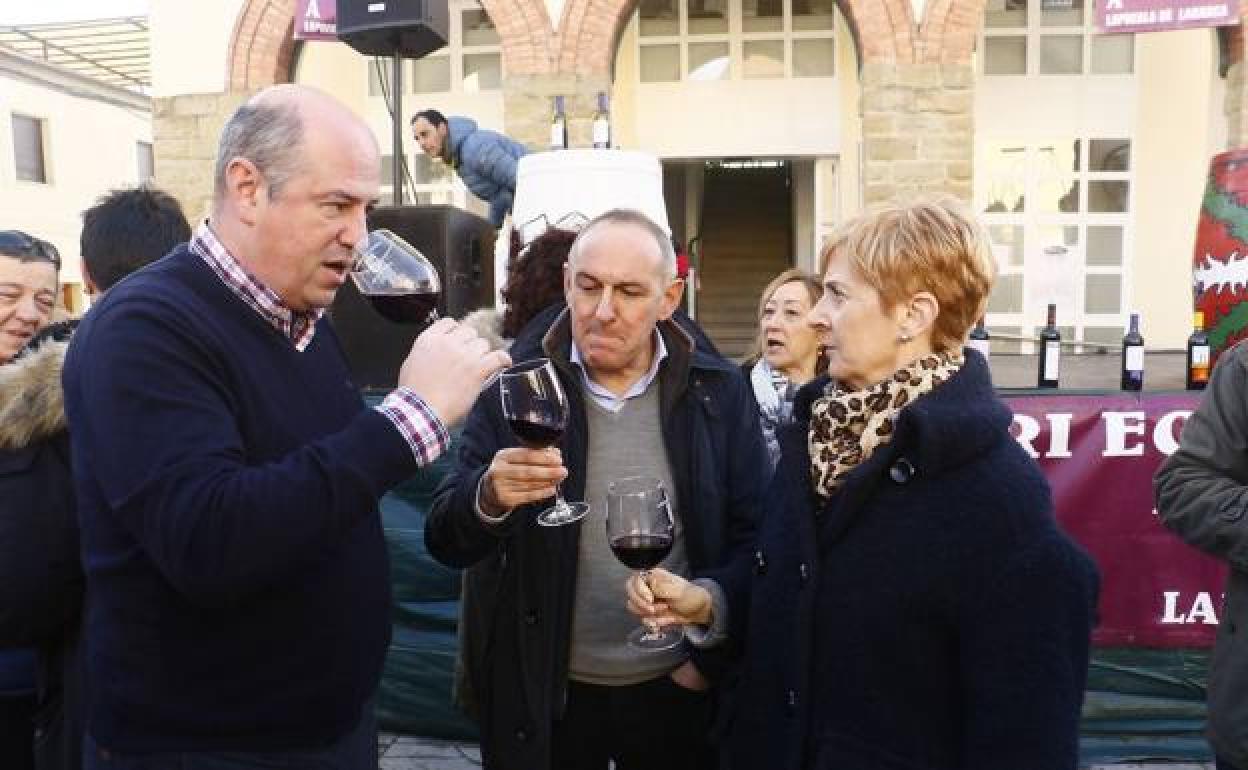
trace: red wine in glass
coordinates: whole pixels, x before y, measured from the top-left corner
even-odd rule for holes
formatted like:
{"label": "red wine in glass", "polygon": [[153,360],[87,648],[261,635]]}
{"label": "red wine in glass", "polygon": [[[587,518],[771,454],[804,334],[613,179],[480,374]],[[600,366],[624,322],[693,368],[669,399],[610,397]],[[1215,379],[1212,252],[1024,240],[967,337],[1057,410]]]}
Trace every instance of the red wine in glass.
{"label": "red wine in glass", "polygon": [[563,427],[553,421],[548,421],[541,416],[531,414],[523,419],[509,419],[508,423],[514,435],[526,448],[539,449],[551,447],[557,444],[563,433]]}
{"label": "red wine in glass", "polygon": [[652,569],[660,564],[670,553],[673,542],[672,536],[663,534],[642,535],[638,534],[617,536],[610,541],[610,547],[618,560],[631,569],[641,571]]}
{"label": "red wine in glass", "polygon": [[367,298],[378,313],[392,322],[421,325],[431,323],[439,318],[436,307],[441,295],[441,281],[436,269],[420,251],[389,230],[380,229],[369,232],[355,248],[352,268],[350,276],[360,293]]}
{"label": "red wine in glass", "polygon": [[[606,523],[608,543],[618,560],[630,569],[639,570],[644,580],[645,571],[658,566],[671,551],[674,535],[674,523],[665,487],[659,479],[645,476],[635,476],[609,482],[606,499],[607,512]],[[630,646],[645,650],[667,650],[683,643],[683,633],[677,628],[660,629],[643,626],[632,631],[626,638]]]}
{"label": "red wine in glass", "polygon": [[[503,415],[519,442],[529,449],[541,449],[554,446],[562,436],[569,417],[568,401],[550,359],[541,358],[524,362],[505,370],[500,376],[499,383]],[[589,506],[583,502],[567,503],[556,484],[556,503],[538,515],[537,522],[544,526],[562,526],[579,520],[588,512]]]}
{"label": "red wine in glass", "polygon": [[410,293],[378,294],[366,295],[375,310],[386,319],[394,323],[415,324],[428,324],[437,318],[436,309],[440,296],[437,292],[412,292]]}

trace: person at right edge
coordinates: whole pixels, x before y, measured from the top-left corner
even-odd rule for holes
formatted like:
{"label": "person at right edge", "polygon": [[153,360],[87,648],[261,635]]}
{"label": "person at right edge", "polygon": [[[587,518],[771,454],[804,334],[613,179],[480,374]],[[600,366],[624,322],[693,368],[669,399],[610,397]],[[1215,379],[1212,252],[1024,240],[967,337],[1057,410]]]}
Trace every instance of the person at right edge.
{"label": "person at right edge", "polygon": [[[760,492],[770,468],[747,386],[735,365],[694,342],[696,338],[672,318],[682,293],[673,250],[665,232],[640,212],[618,209],[603,214],[581,229],[563,271],[567,306],[550,324],[534,318],[509,349],[516,362],[545,357],[553,362],[570,404],[571,418],[557,450],[520,448],[503,417],[497,384],[483,392],[466,421],[453,470],[437,491],[424,533],[429,552],[442,563],[493,573],[492,613],[465,636],[478,640],[465,653],[476,679],[483,765],[489,770],[605,770],[612,759],[617,770],[701,770],[714,762],[708,734],[717,687],[727,664],[725,649],[684,646],[659,652],[631,648],[625,638],[637,624],[615,597],[628,572],[607,547],[603,508],[608,482],[625,476],[648,475],[661,479],[672,498],[677,535],[667,563],[672,570],[707,579],[753,546]],[[565,497],[590,503],[590,514],[576,524],[548,529],[535,520],[566,475]]]}
{"label": "person at right edge", "polygon": [[[725,726],[724,767],[778,770],[1076,770],[1079,726],[1099,579],[1094,563],[1056,524],[1049,487],[1036,464],[1010,435],[1011,413],[993,390],[986,360],[962,345],[984,306],[996,275],[984,232],[961,202],[942,196],[883,206],[843,225],[824,249],[824,294],[807,317],[828,349],[828,370],[797,393],[794,422],[777,428],[782,457],[765,499],[757,550],[722,583],[728,606],[726,642],[744,645],[743,672]],[[707,622],[717,610],[704,587],[656,568],[649,583],[628,579],[629,607],[651,622]]]}
{"label": "person at right edge", "polygon": [[1248,629],[1248,488],[1248,346],[1242,342],[1221,354],[1199,405],[1182,428],[1178,450],[1163,463],[1154,480],[1155,505],[1162,523],[1190,544],[1228,564],[1229,570],[1223,615],[1218,628],[1208,676],[1208,718],[1207,737],[1215,753],[1217,770],[1248,770],[1248,656],[1239,637]]}

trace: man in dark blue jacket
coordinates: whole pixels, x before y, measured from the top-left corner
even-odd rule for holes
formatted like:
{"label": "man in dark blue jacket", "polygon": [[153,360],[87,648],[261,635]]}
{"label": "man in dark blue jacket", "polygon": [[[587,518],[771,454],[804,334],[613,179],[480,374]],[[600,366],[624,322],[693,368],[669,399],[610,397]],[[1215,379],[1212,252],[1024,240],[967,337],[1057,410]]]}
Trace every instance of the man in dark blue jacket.
{"label": "man in dark blue jacket", "polygon": [[89,313],[72,340],[63,374],[89,599],[85,627],[91,700],[84,763],[87,770],[150,767],[306,767],[375,770],[376,732],[369,707],[390,635],[390,579],[377,502],[386,490],[438,456],[448,443],[447,426],[465,414],[485,380],[510,360],[447,318],[418,336],[393,392],[374,410],[364,406],[324,311],[352,269],[355,246],[364,236],[366,210],[379,195],[379,155],[373,134],[343,104],[311,88],[286,85],[266,89],[236,111],[223,130],[216,166],[213,210],[188,243],[114,287]]}
{"label": "man in dark blue jacket", "polygon": [[516,185],[516,169],[518,160],[527,153],[523,145],[497,132],[479,128],[474,120],[464,117],[444,117],[439,111],[430,109],[416,113],[410,122],[414,138],[427,156],[439,159],[455,170],[471,192],[489,205],[489,219],[496,228],[501,226],[511,209]]}
{"label": "man in dark blue jacket", "polygon": [[[466,423],[454,470],[438,492],[426,527],[426,543],[435,558],[458,568],[473,565],[496,576],[497,591],[465,619],[468,667],[482,725],[482,755],[486,768],[605,770],[609,759],[621,770],[707,767],[712,758],[706,736],[714,686],[726,663],[721,653],[685,645],[662,652],[631,649],[624,639],[636,625],[621,600],[629,570],[615,560],[606,542],[603,511],[606,486],[613,480],[643,474],[661,479],[673,504],[676,537],[665,566],[696,578],[712,577],[737,552],[752,546],[761,489],[769,466],[745,383],[734,364],[696,346],[692,337],[671,319],[682,292],[670,241],[662,230],[637,211],[614,210],[586,225],[572,248],[565,271],[566,310],[547,328],[528,327],[511,347],[514,360],[550,357],[568,396],[572,414],[558,449],[535,450],[519,447],[502,416],[497,386],[483,393]],[[560,482],[567,499],[588,502],[591,513],[575,525],[543,528],[535,519]]]}

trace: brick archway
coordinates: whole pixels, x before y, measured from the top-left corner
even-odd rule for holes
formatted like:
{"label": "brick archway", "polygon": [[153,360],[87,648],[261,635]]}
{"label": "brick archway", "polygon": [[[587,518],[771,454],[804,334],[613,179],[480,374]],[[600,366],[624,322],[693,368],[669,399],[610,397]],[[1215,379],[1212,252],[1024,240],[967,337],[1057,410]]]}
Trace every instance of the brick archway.
{"label": "brick archway", "polygon": [[237,20],[230,43],[227,78],[227,91],[251,91],[278,83],[290,82],[294,47],[293,31],[295,7],[295,0],[245,0]]}
{"label": "brick archway", "polygon": [[969,64],[974,50],[985,6],[985,0],[928,0],[920,28],[916,49],[916,62],[954,64]]}
{"label": "brick archway", "polygon": [[[637,5],[637,0],[568,0],[558,30],[558,47],[555,71],[570,74],[609,74],[614,60],[616,43]],[[836,0],[846,18],[862,61],[910,62],[915,60],[912,10],[908,0]],[[530,3],[545,7],[541,0],[512,0],[518,3]]]}

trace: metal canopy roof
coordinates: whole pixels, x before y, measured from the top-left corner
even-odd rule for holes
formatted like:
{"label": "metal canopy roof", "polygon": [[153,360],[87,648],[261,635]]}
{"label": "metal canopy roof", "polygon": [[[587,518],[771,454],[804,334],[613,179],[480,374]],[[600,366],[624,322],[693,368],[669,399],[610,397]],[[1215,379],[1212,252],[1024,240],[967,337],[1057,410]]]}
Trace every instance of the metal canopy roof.
{"label": "metal canopy roof", "polygon": [[52,64],[105,83],[145,93],[151,85],[148,23],[146,17],[138,16],[109,19],[10,26],[0,26],[0,46],[31,58]]}

